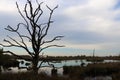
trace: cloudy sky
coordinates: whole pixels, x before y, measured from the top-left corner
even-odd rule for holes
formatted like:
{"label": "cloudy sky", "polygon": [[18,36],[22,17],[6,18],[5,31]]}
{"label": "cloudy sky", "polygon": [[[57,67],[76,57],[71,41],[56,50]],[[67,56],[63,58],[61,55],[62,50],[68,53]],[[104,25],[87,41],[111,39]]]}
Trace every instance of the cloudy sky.
{"label": "cloudy sky", "polygon": [[[48,5],[52,8],[57,5],[59,5],[59,8],[55,11],[52,19],[55,21],[50,28],[48,38],[52,37],[56,35],[62,35],[66,36],[59,42],[56,42],[56,43],[65,45],[67,47],[59,48],[51,48],[46,50],[45,53],[47,55],[92,55],[92,52],[94,48],[96,51],[96,55],[101,55],[99,56],[108,55],[119,55],[120,53],[120,0],[38,0],[44,2],[43,6],[47,4]],[[8,26],[6,25],[10,25],[14,27],[20,22],[23,22],[22,18],[20,16],[17,11],[17,9],[15,3],[17,1],[21,7],[21,10],[23,10],[22,7],[27,2],[24,0],[0,0],[0,42],[3,43],[3,41],[2,41],[8,34],[15,38],[17,38],[16,35],[8,33],[8,31],[5,31],[4,28]],[[25,53],[23,50],[14,48],[4,48],[5,50],[10,49],[15,52],[19,54],[23,54]],[[45,13],[46,11],[45,15],[48,14],[46,10]],[[32,0],[33,2],[34,4],[34,0]]]}

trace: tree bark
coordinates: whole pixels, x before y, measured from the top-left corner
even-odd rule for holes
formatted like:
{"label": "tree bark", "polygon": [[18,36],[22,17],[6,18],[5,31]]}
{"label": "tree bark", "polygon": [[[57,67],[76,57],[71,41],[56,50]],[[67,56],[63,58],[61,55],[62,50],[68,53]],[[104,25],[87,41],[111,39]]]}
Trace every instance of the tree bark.
{"label": "tree bark", "polygon": [[38,65],[39,59],[38,61],[38,56],[36,56],[33,58],[32,65],[32,71],[36,76],[38,73],[38,68],[39,70]]}

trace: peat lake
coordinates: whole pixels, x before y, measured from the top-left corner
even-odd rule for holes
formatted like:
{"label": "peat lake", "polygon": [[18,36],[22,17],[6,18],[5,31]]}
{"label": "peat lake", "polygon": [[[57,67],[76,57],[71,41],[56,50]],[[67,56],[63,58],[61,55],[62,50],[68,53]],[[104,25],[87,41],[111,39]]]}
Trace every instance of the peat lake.
{"label": "peat lake", "polygon": [[[55,63],[50,63],[50,64],[54,64],[55,67],[58,69],[58,74],[61,75],[63,74],[63,68],[62,68],[63,66],[81,66],[82,63],[84,63],[84,66],[87,66],[87,64],[91,64],[92,62],[91,61],[86,61],[86,60],[65,60],[65,61],[61,61],[56,63],[56,62]],[[29,67],[30,65],[29,66],[26,66],[26,63],[28,63],[29,64],[30,62],[29,61],[24,61],[24,60],[18,60],[20,63],[19,66],[21,69],[19,69],[17,67],[16,68],[13,68],[11,67],[11,70],[8,71],[3,71],[3,72],[12,72],[12,73],[17,73],[17,72],[26,72],[28,70],[25,67]],[[44,66],[39,70],[39,72],[45,72],[46,74],[51,75],[51,69],[52,69],[52,67],[46,67],[46,66],[49,66],[48,63],[44,63],[41,65]],[[119,60],[105,60],[102,63],[106,63],[106,62],[119,62]],[[41,62],[39,62],[39,65]],[[98,63],[99,63],[99,62]],[[101,63],[101,62],[100,62]]]}

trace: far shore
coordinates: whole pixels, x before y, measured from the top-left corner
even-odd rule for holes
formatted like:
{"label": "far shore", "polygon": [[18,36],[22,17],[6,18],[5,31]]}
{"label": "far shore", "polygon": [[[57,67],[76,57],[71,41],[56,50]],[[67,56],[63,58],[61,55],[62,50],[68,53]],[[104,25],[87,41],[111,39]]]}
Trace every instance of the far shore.
{"label": "far shore", "polygon": [[[120,56],[87,56],[83,55],[81,56],[77,55],[79,56],[50,56],[40,57],[39,60],[42,61],[40,60],[53,61],[57,61],[70,60],[84,60],[82,59],[89,61],[98,61],[111,60],[120,60]],[[31,61],[31,57],[27,55],[20,55],[20,56],[27,58],[28,61]],[[21,59],[19,58],[17,58],[13,56],[11,56],[17,59]]]}

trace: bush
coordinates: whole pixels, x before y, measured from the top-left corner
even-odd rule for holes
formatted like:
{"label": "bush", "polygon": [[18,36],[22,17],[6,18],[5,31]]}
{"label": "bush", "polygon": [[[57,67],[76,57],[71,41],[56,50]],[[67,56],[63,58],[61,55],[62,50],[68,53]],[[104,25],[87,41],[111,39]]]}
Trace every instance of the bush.
{"label": "bush", "polygon": [[80,80],[82,79],[72,78],[59,76],[48,76],[47,74],[43,73],[37,74],[39,75],[34,75],[31,73],[25,72],[27,73],[13,73],[15,74],[11,73],[0,74],[0,80]]}
{"label": "bush", "polygon": [[85,67],[75,66],[64,66],[63,69],[63,74],[66,74],[70,76],[71,77],[76,77],[80,79],[85,77],[92,76],[90,77],[99,76],[107,76],[118,73],[120,72],[120,68],[119,65],[120,63],[99,63],[97,64],[89,64],[89,65]]}

